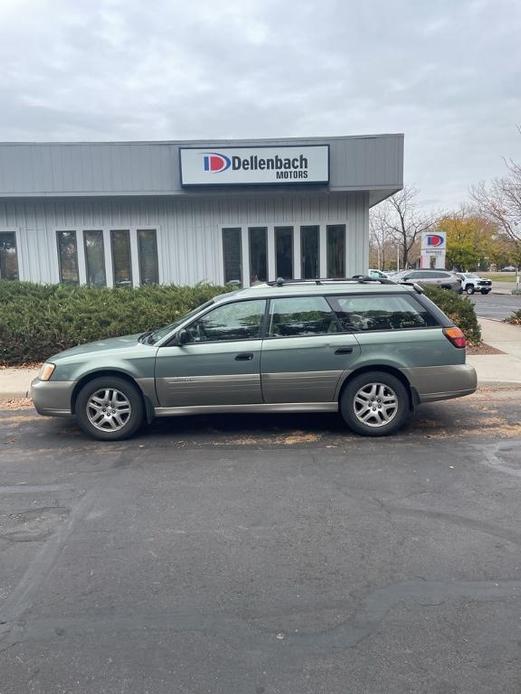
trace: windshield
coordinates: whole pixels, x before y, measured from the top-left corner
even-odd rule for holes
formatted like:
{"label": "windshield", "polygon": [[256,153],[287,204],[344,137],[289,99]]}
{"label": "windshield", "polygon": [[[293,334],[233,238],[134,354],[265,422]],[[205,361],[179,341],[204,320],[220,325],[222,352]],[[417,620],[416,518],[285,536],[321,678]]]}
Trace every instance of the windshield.
{"label": "windshield", "polygon": [[165,337],[173,330],[185,321],[199,312],[213,304],[214,300],[212,299],[197,307],[188,313],[182,316],[175,321],[167,325],[146,333],[141,336],[146,344],[154,344]]}

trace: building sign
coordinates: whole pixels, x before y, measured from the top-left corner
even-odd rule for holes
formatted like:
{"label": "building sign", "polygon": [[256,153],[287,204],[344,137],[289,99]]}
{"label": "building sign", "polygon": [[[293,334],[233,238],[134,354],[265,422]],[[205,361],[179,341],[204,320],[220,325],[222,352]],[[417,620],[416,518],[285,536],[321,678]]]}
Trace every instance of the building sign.
{"label": "building sign", "polygon": [[329,183],[329,147],[325,145],[308,145],[310,146],[210,148],[180,148],[181,185],[252,185],[300,183]]}
{"label": "building sign", "polygon": [[446,232],[439,231],[435,233],[427,232],[422,232],[421,245],[421,250],[430,252],[433,251],[446,251]]}
{"label": "building sign", "polygon": [[446,232],[440,231],[434,232],[423,232],[421,236],[421,245],[420,268],[425,269],[433,268],[440,269],[445,269],[446,247]]}

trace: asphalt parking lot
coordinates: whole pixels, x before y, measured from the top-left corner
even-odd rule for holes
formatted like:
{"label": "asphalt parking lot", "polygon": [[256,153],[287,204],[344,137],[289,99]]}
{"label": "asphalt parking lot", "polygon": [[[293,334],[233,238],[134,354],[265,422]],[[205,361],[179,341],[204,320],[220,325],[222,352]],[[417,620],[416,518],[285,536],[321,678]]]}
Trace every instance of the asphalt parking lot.
{"label": "asphalt parking lot", "polygon": [[487,295],[475,294],[469,297],[471,301],[475,304],[476,312],[479,317],[494,319],[499,320],[503,320],[510,316],[516,310],[521,309],[521,295],[496,294],[493,292]]}
{"label": "asphalt parking lot", "polygon": [[132,693],[315,694],[435,692],[521,692],[521,444],[521,389],[484,389],[467,399],[423,407],[408,428],[392,439],[370,440],[347,434],[336,416],[224,417],[160,420],[135,440],[107,445],[86,439],[70,421],[39,418],[32,410],[0,411],[0,694],[52,693]]}

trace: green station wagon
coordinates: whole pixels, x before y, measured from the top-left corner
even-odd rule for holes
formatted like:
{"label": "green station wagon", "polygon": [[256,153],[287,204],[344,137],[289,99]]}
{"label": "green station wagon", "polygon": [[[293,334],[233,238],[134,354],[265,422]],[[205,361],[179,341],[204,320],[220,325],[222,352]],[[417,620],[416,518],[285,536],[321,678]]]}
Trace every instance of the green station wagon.
{"label": "green station wagon", "polygon": [[38,413],[45,415],[75,415],[81,428],[96,439],[113,440],[127,438],[155,417],[214,413],[279,412],[339,412],[350,429],[362,435],[382,436],[395,432],[406,422],[418,404],[467,395],[476,390],[476,371],[465,363],[465,339],[462,332],[415,286],[365,278],[349,280],[284,281],[262,284],[216,297],[170,325],[143,334],[108,339],[68,349],[50,358],[32,384],[31,394]]}

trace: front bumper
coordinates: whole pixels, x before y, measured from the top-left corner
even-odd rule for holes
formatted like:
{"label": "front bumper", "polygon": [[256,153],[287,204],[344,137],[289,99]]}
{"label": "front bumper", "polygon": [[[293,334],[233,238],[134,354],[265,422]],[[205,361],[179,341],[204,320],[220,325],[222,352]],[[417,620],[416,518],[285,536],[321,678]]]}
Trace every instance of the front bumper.
{"label": "front bumper", "polygon": [[35,408],[39,414],[51,416],[66,416],[72,414],[71,409],[72,393],[75,385],[75,381],[41,381],[38,377],[31,382],[31,397]]}
{"label": "front bumper", "polygon": [[475,369],[467,364],[452,365],[425,367],[416,367],[405,370],[411,384],[417,393],[419,402],[423,403],[460,397],[471,394],[477,389],[477,375]]}

